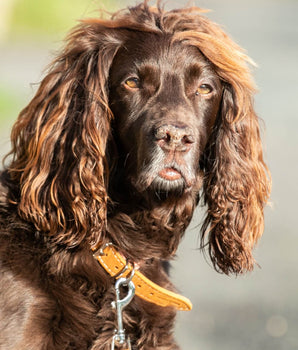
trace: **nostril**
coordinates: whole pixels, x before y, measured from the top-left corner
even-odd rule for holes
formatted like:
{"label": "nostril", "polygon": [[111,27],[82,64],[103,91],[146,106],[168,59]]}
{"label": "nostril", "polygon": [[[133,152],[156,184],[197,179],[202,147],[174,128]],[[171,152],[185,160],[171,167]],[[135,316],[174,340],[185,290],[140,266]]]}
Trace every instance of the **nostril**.
{"label": "nostril", "polygon": [[164,139],[166,142],[170,142],[172,137],[171,138],[171,134],[170,133],[166,133],[166,137],[165,135]]}
{"label": "nostril", "polygon": [[185,144],[191,144],[195,142],[194,137],[193,135],[184,135],[182,139],[182,143]]}
{"label": "nostril", "polygon": [[164,125],[160,127],[159,127],[154,131],[154,135],[156,140],[162,148],[175,148],[183,146],[191,146],[189,145],[195,142],[195,141],[194,137],[189,127],[181,127],[174,125]]}

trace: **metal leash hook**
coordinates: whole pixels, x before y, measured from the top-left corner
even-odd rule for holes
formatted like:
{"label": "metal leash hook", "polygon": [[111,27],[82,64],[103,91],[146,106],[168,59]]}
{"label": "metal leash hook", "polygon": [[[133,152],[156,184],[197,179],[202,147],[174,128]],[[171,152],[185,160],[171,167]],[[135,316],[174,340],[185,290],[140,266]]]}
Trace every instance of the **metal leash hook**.
{"label": "metal leash hook", "polygon": [[[121,346],[124,350],[125,345],[127,350],[131,350],[131,346],[129,337],[126,337],[125,332],[123,325],[123,317],[122,313],[124,308],[130,303],[133,298],[135,294],[135,286],[133,282],[132,283],[132,278],[134,274],[134,268],[130,274],[128,278],[124,277],[120,277],[116,282],[115,285],[116,297],[116,301],[112,302],[112,308],[116,309],[117,317],[117,329],[115,329],[115,334],[112,341],[111,350],[115,350],[115,346]],[[122,300],[120,294],[120,289],[123,285],[128,287],[128,293]]]}

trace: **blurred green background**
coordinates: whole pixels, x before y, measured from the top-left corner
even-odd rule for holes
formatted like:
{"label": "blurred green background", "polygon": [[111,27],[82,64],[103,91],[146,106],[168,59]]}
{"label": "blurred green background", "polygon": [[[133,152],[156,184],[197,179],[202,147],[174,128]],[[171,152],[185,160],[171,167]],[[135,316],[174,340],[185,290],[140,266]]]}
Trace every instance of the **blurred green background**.
{"label": "blurred green background", "polygon": [[[40,52],[45,51],[49,48],[49,54],[61,45],[61,42],[70,28],[77,24],[79,19],[86,17],[93,17],[99,15],[99,9],[107,11],[113,11],[119,5],[119,1],[107,0],[103,1],[85,0],[0,0],[0,63],[5,65],[4,56],[7,49],[11,51],[11,59],[17,61],[21,64],[23,51],[27,58],[27,53],[32,47],[34,52],[38,48]],[[28,101],[29,96],[12,81],[6,79],[2,71],[0,82],[0,136],[3,140],[3,133],[10,127],[12,122],[17,116],[21,108],[23,108]],[[33,79],[31,83],[37,83]],[[2,143],[0,139],[0,147]]]}
{"label": "blurred green background", "polygon": [[98,14],[99,10],[113,11],[118,7],[119,1],[107,0],[20,0],[1,0],[0,5],[0,14],[2,30],[1,37],[11,40],[15,39],[18,40],[21,38],[26,39],[30,38],[35,40],[54,37],[62,33],[63,34],[81,18]]}
{"label": "blurred green background", "polygon": [[[213,9],[207,16],[222,25],[235,41],[245,48],[258,65],[254,73],[259,90],[255,102],[257,113],[264,121],[263,135],[265,156],[272,174],[273,186],[271,199],[272,207],[266,208],[265,232],[255,252],[256,258],[261,267],[246,276],[235,278],[217,274],[206,262],[201,253],[196,250],[203,210],[198,211],[179,249],[177,260],[173,263],[172,278],[178,289],[192,300],[194,307],[191,313],[179,313],[176,331],[178,341],[184,350],[298,350],[298,231],[297,227],[298,167],[298,109],[296,105],[298,97],[298,0],[198,0],[194,2],[197,6]],[[63,39],[69,30],[80,18],[97,16],[99,8],[111,11],[135,4],[136,0],[0,0],[0,158],[10,149],[9,134],[11,126],[20,111],[31,99],[43,75],[43,71],[63,44]],[[180,7],[192,2],[187,0],[167,0],[167,7]]]}

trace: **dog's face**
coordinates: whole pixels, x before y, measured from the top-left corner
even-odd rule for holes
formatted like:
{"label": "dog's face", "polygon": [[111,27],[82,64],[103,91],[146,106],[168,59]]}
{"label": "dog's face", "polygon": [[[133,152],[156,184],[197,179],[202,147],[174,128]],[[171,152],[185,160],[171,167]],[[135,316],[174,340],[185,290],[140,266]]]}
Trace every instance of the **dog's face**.
{"label": "dog's face", "polygon": [[191,190],[197,183],[200,171],[199,162],[217,117],[221,99],[222,89],[221,83],[212,66],[196,48],[177,42],[172,42],[170,36],[145,33],[134,33],[119,50],[114,58],[110,73],[110,103],[115,119],[115,131],[121,143],[121,152],[124,159],[125,175],[136,189],[141,192],[149,189],[161,193],[182,192]]}

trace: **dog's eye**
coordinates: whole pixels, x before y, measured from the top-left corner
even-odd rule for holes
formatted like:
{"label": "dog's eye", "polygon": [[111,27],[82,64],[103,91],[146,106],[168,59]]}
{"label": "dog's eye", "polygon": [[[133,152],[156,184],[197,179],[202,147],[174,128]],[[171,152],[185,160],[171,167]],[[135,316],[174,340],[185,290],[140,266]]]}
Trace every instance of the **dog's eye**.
{"label": "dog's eye", "polygon": [[213,90],[213,88],[208,84],[204,84],[200,85],[198,89],[197,89],[195,94],[198,96],[199,95],[205,95],[210,94]]}
{"label": "dog's eye", "polygon": [[125,81],[125,85],[130,88],[133,89],[139,88],[139,86],[140,82],[138,78],[132,77],[133,78],[129,78]]}

